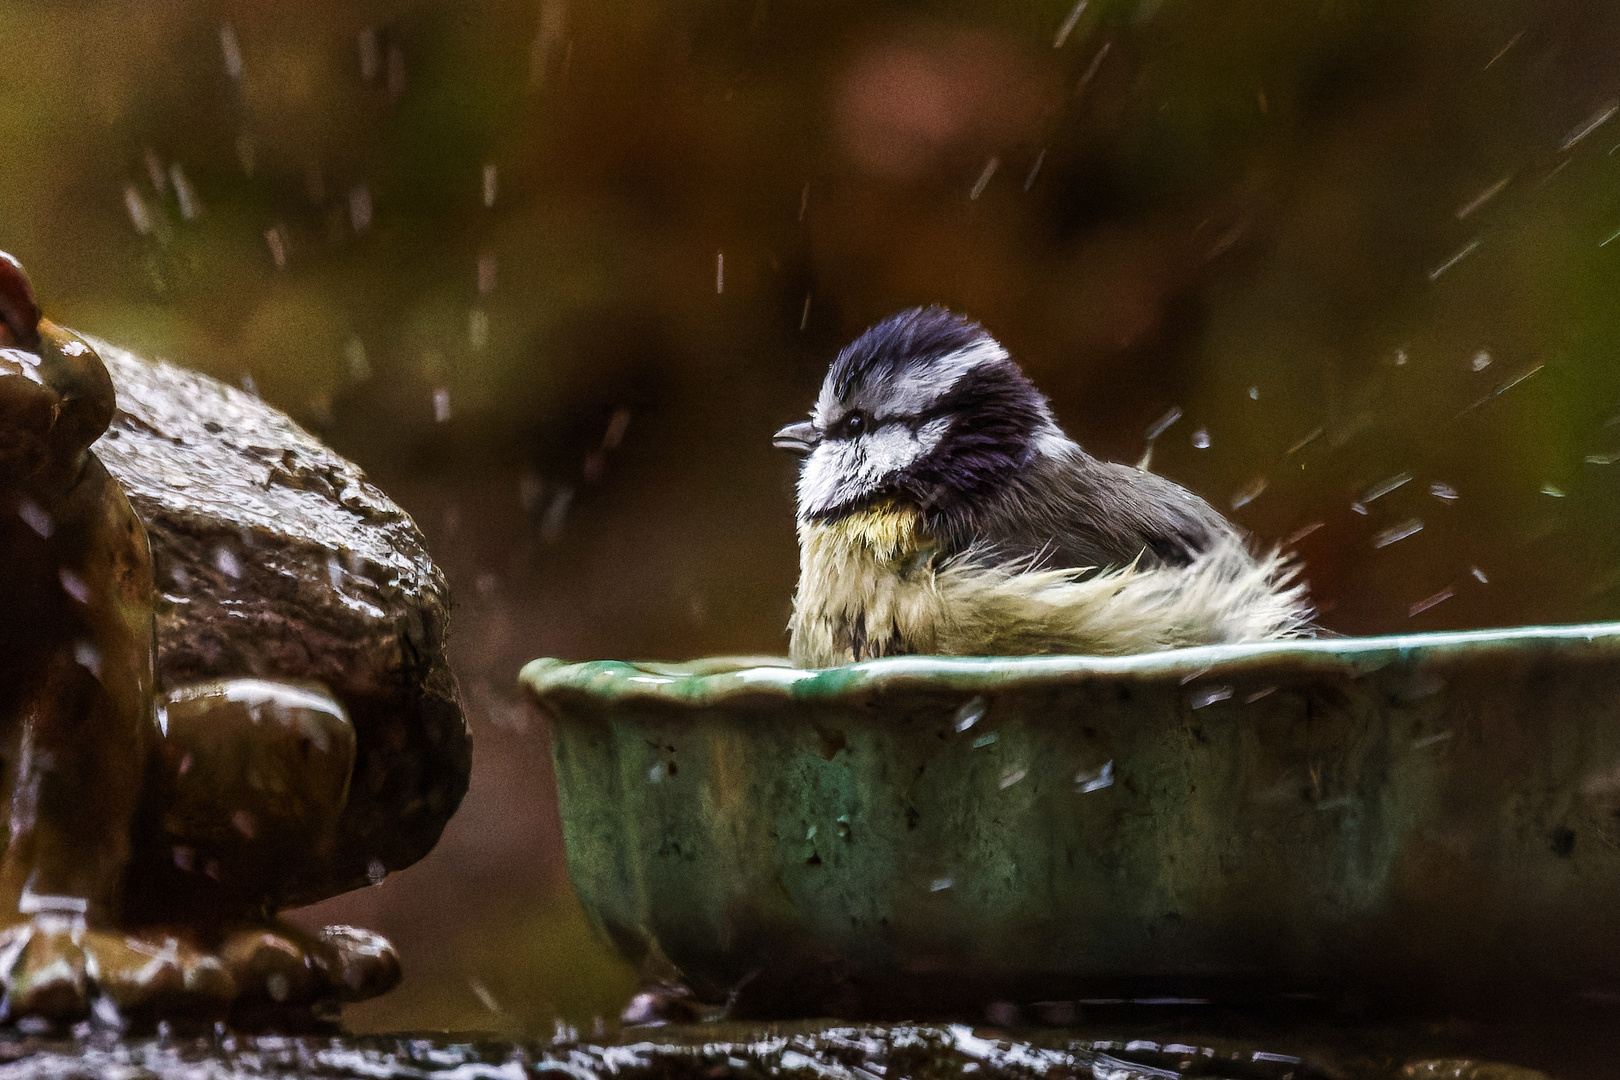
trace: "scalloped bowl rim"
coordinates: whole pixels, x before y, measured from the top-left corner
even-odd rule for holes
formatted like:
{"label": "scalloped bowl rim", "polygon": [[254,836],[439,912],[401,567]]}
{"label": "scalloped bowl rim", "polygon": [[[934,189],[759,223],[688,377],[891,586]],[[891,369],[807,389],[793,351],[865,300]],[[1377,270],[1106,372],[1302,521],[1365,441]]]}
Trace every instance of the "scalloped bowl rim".
{"label": "scalloped bowl rim", "polygon": [[971,691],[1025,687],[1078,678],[1178,678],[1189,684],[1206,676],[1284,665],[1295,670],[1373,671],[1398,659],[1541,647],[1550,650],[1596,644],[1620,650],[1620,621],[1362,637],[1332,637],[1205,646],[1122,656],[1063,655],[975,657],[909,655],[880,658],[832,668],[798,669],[781,657],[721,656],[686,662],[601,660],[576,662],[545,658],[532,661],[520,671],[521,682],[538,699],[582,696],[605,702],[651,702],[708,708],[734,697],[827,700],[884,690],[925,686]]}

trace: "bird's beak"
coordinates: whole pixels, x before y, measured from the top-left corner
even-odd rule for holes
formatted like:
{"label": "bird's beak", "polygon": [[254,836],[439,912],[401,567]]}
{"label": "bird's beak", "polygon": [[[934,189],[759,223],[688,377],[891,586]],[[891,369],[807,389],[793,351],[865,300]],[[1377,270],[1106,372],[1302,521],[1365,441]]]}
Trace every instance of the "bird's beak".
{"label": "bird's beak", "polygon": [[800,455],[807,455],[813,450],[820,440],[821,435],[814,423],[809,420],[782,427],[772,438],[773,446]]}

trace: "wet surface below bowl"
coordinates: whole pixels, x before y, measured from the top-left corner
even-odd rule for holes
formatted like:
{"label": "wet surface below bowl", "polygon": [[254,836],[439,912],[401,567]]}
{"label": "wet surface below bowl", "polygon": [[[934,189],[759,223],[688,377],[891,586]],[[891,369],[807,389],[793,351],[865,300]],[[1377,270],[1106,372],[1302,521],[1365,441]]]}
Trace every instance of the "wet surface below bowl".
{"label": "wet surface below bowl", "polygon": [[1263,1038],[1212,1036],[1208,1024],[1231,1024],[1230,1018],[1207,1017],[1112,1026],[1025,1030],[947,1025],[860,1026],[808,1023],[754,1027],[726,1023],[654,1029],[629,1029],[614,1037],[582,1040],[566,1029],[550,1041],[510,1041],[472,1035],[403,1035],[355,1037],[218,1036],[132,1040],[101,1033],[77,1039],[0,1036],[0,1076],[7,1080],[114,1077],[124,1080],[228,1080],[239,1077],[502,1080],[565,1076],[571,1080],[745,1080],[788,1076],[798,1080],[1036,1080],[1174,1080],[1198,1078],[1245,1080],[1400,1080],[1447,1077],[1456,1080],[1539,1080],[1613,1076],[1616,1057],[1593,1046],[1522,1048],[1492,1060],[1484,1055],[1504,1034],[1446,1024],[1420,1028],[1304,1028]]}

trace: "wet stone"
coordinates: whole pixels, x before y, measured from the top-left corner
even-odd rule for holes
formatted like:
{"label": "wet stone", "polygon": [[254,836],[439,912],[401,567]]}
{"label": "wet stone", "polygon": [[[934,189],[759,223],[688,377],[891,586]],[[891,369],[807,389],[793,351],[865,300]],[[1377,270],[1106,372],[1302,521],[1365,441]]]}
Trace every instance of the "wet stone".
{"label": "wet stone", "polygon": [[1413,1077],[1446,1077],[1455,1080],[1547,1080],[1546,1074],[1532,1069],[1471,1058],[1414,1056],[1356,1049],[1342,1053],[1287,1053],[1218,1040],[1102,1039],[1077,1032],[1049,1031],[1028,1037],[958,1025],[836,1026],[810,1024],[749,1031],[728,1024],[627,1032],[614,1040],[511,1042],[465,1036],[259,1037],[222,1033],[211,1037],[125,1040],[97,1032],[76,1040],[0,1035],[0,1071],[10,1080],[103,1076],[154,1078],[315,1077],[420,1080],[440,1076],[464,1080],[518,1080],[565,1077],[569,1080],[730,1080],[734,1078],[793,1077],[802,1080],[1029,1080],[1045,1076],[1060,1080],[1190,1080],[1194,1077],[1241,1080],[1379,1080]]}
{"label": "wet stone", "polygon": [[157,592],[157,672],[164,685],[243,675],[323,682],[351,713],[357,736],[357,757],[338,845],[324,866],[310,868],[292,901],[312,901],[370,883],[378,863],[390,871],[410,865],[429,851],[466,790],[471,740],[445,650],[449,601],[446,583],[411,518],[365,479],[363,472],[259,399],[204,375],[148,360],[103,341],[91,338],[117,389],[118,413],[93,449],[124,490],[150,536]]}

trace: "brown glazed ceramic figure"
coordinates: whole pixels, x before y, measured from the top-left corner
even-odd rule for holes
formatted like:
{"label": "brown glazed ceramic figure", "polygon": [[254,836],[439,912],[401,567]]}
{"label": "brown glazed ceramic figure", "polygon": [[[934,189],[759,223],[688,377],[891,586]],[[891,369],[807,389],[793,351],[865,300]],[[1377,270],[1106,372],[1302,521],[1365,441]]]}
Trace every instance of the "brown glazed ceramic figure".
{"label": "brown glazed ceramic figure", "polygon": [[300,868],[333,845],[356,753],[354,731],[342,706],[321,687],[245,679],[158,691],[154,684],[153,578],[146,534],[121,490],[89,448],[114,416],[114,388],[99,357],[80,337],[41,318],[29,283],[17,261],[0,252],[0,612],[0,799],[4,799],[4,851],[0,858],[0,971],[6,1019],[220,1018],[307,1008],[381,994],[398,980],[398,963],[386,940],[339,926],[312,936],[273,919],[279,899],[296,891]]}

